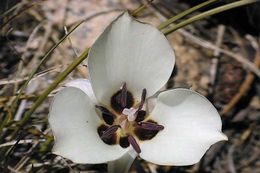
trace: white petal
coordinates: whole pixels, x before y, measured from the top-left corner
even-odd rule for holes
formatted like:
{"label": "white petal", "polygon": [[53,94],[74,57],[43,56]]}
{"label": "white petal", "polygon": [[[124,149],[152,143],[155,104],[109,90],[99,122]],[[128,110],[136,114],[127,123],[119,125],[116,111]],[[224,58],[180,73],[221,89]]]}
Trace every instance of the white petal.
{"label": "white petal", "polygon": [[65,84],[66,87],[75,87],[80,89],[86,93],[93,103],[97,103],[96,96],[95,98],[94,92],[91,85],[90,81],[87,79],[76,79],[74,80],[73,80]]}
{"label": "white petal", "polygon": [[140,99],[142,91],[145,87],[147,90],[147,96],[151,96],[157,91],[166,83],[172,72],[175,60],[174,53],[165,36],[153,26],[139,22],[130,17],[128,13],[125,13],[120,16],[111,24],[110,24],[93,45],[89,53],[88,62],[91,83],[98,101],[108,105],[110,101],[110,97],[126,82],[128,88],[133,94],[136,99]]}
{"label": "white petal", "polygon": [[142,158],[153,163],[163,165],[189,165],[197,163],[212,144],[222,140],[227,140],[227,138],[221,131],[221,127],[222,125],[220,117],[217,111],[211,103],[203,96],[191,90],[185,89],[176,89],[163,92],[159,95],[156,106],[151,114],[151,118],[166,128],[157,134],[152,140],[142,142],[140,145],[142,151],[140,155]]}
{"label": "white petal", "polygon": [[55,144],[53,150],[54,154],[60,155],[73,161],[77,163],[103,163],[109,161],[114,160],[122,156],[127,151],[122,149],[119,145],[115,145],[111,146],[104,143],[100,138],[97,132],[97,129],[101,122],[96,113],[93,104],[88,97],[82,90],[72,87],[68,87],[58,93],[55,97],[50,111],[49,120],[53,133],[55,137]]}

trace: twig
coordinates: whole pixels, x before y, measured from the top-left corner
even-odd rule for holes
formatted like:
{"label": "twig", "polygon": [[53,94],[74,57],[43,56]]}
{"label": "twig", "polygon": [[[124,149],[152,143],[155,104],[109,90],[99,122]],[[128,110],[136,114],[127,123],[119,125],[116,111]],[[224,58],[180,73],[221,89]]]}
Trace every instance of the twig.
{"label": "twig", "polygon": [[[59,72],[60,69],[64,68],[64,65],[60,65],[52,67],[51,67],[45,70],[39,72],[30,80],[34,80],[38,78],[53,72]],[[24,82],[26,79],[27,81],[29,77],[25,77],[23,78],[19,78],[11,80],[6,79],[0,80],[0,85],[5,85],[17,83]],[[1,99],[0,97],[0,101],[1,103]]]}
{"label": "twig", "polygon": [[235,147],[233,146],[231,146],[228,151],[227,157],[228,163],[228,165],[230,173],[237,173],[236,169],[235,169],[233,156],[234,150]]}
{"label": "twig", "polygon": [[18,144],[17,141],[13,141],[1,144],[0,143],[0,148],[5,147],[12,146],[16,144],[17,142],[18,146],[20,144],[28,144],[33,143],[39,141],[39,142],[43,142],[46,140],[44,139],[36,139],[38,140],[32,139],[24,139],[26,140],[22,140],[18,141]]}
{"label": "twig", "polygon": [[[79,56],[77,52],[72,43],[72,41],[70,37],[68,35],[68,38],[67,38],[69,42],[70,46],[72,49],[76,57],[78,57]],[[64,30],[66,35],[68,34],[68,31],[66,26],[64,26]]]}
{"label": "twig", "polygon": [[[37,147],[40,142],[45,142],[49,139],[45,140],[47,139],[42,139],[38,140],[35,140],[35,142],[33,142],[33,144],[27,152],[25,153],[28,153],[24,155],[16,165],[15,167],[14,167],[16,171],[18,171],[23,168],[26,163],[30,160],[30,153],[34,151],[33,150]],[[42,133],[44,136],[48,134],[50,132],[50,128],[47,129]]]}
{"label": "twig", "polygon": [[15,169],[10,166],[7,167],[10,172],[13,173],[23,173],[15,170]]}
{"label": "twig", "polygon": [[210,49],[214,51],[218,50],[219,52],[224,54],[231,58],[235,59],[236,61],[240,62],[245,69],[249,70],[254,73],[259,77],[260,77],[260,71],[256,65],[245,58],[239,55],[224,49],[219,48],[213,44],[207,41],[197,37],[191,34],[187,31],[183,29],[179,29],[178,32],[179,32],[186,37],[189,38],[188,40],[193,42],[203,47]]}
{"label": "twig", "polygon": [[[220,53],[222,53],[226,55],[231,58],[232,58],[241,63],[244,68],[253,72],[259,77],[260,77],[260,70],[251,62],[245,58],[239,55],[224,49],[220,48],[213,44],[208,41],[205,40],[201,38],[199,38],[193,35],[184,29],[179,29],[176,31],[180,33],[184,36],[188,38],[187,40],[197,44],[202,47],[209,49],[213,50],[211,51],[216,51]],[[156,15],[160,18],[167,18],[160,14],[161,13],[156,12]],[[173,24],[169,25],[172,26],[173,26]]]}
{"label": "twig", "polygon": [[55,80],[41,95],[34,103],[30,109],[26,112],[23,118],[20,123],[20,124],[14,131],[11,135],[11,139],[13,139],[27,121],[29,121],[30,118],[32,114],[51,92],[53,90],[58,86],[60,82],[64,80],[68,74],[74,70],[87,56],[89,49],[86,49],[75,61],[66,68],[63,72],[59,74]]}
{"label": "twig", "polygon": [[[234,106],[238,103],[243,96],[248,92],[251,87],[251,85],[255,78],[255,75],[251,73],[248,73],[245,80],[244,81],[240,87],[238,92],[230,101],[227,105],[225,105],[223,109],[220,113],[220,115],[224,116],[225,115],[231,110],[232,110]],[[256,67],[260,67],[260,51],[258,50],[255,57],[254,62],[254,63]]]}
{"label": "twig", "polygon": [[12,16],[5,22],[0,26],[0,30],[1,29],[16,18],[31,8],[37,4],[32,4],[30,5],[29,5],[16,14]]}
{"label": "twig", "polygon": [[156,169],[156,165],[152,164],[153,163],[148,163],[147,165],[150,171],[150,173],[158,173]]}
{"label": "twig", "polygon": [[19,83],[24,81],[28,78],[26,77],[24,78],[23,78],[8,80],[9,79],[0,80],[0,85],[6,85],[10,84]]}
{"label": "twig", "polygon": [[[217,70],[220,52],[220,51],[216,49],[213,54],[214,56],[212,60],[210,71],[211,79],[211,86],[214,86],[216,79]],[[224,25],[220,25],[218,28],[216,43],[215,43],[218,48],[220,48],[222,43],[225,30],[225,26]],[[211,94],[213,91],[213,87],[211,87]]]}

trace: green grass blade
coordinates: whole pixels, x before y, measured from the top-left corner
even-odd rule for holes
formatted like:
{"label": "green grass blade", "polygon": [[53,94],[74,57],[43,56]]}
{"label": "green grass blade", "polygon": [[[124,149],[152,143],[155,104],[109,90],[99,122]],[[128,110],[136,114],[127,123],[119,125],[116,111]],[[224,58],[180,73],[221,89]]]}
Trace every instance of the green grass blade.
{"label": "green grass blade", "polygon": [[209,0],[207,1],[206,1],[197,5],[182,12],[174,16],[166,21],[162,23],[158,26],[156,27],[160,30],[175,22],[180,19],[200,9],[214,3],[215,2],[219,0]]}
{"label": "green grass blade", "polygon": [[199,14],[185,20],[184,21],[177,24],[163,31],[164,34],[167,35],[185,26],[197,21],[213,15],[216,14],[235,8],[242,6],[251,4],[260,1],[258,0],[241,0],[236,2],[235,2],[225,5],[221,6],[205,12]]}

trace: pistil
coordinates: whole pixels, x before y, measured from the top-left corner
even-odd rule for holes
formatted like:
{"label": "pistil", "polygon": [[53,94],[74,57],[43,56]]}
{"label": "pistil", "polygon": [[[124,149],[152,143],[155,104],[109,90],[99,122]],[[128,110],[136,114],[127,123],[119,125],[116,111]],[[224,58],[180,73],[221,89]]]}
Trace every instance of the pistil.
{"label": "pistil", "polygon": [[137,113],[136,115],[137,109],[133,108],[127,109],[129,108],[125,108],[122,112],[122,114],[127,116],[128,121],[133,121],[136,119]]}

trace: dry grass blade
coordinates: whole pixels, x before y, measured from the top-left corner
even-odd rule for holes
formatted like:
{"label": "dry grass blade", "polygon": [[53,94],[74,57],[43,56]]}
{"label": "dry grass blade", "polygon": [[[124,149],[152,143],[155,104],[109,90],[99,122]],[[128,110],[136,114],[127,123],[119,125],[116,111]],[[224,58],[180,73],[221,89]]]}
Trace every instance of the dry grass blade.
{"label": "dry grass blade", "polygon": [[5,22],[0,26],[0,30],[1,29],[7,25],[9,23],[22,14],[34,6],[36,5],[34,4],[32,4],[28,6],[23,9],[16,14],[12,16]]}
{"label": "dry grass blade", "polygon": [[31,107],[24,115],[19,125],[14,131],[11,136],[11,139],[13,139],[17,134],[23,126],[26,122],[27,123],[30,118],[32,114],[38,107],[46,98],[49,94],[53,90],[58,86],[60,82],[64,80],[70,72],[74,70],[87,56],[89,49],[86,49],[78,58],[74,60],[72,64],[67,67],[63,72],[59,74],[53,83],[39,96]]}
{"label": "dry grass blade", "polygon": [[188,38],[189,38],[189,40],[203,47],[210,49],[214,51],[216,51],[216,50],[234,59],[242,64],[245,69],[249,70],[254,73],[259,77],[260,77],[260,71],[256,65],[240,55],[218,47],[211,43],[207,41],[197,37],[191,34],[185,30],[183,29],[179,29],[181,30],[178,30],[181,34]]}
{"label": "dry grass blade", "polygon": [[66,34],[52,47],[47,52],[43,57],[40,62],[37,66],[32,72],[28,78],[25,82],[20,89],[18,94],[14,100],[12,105],[14,105],[11,107],[14,107],[22,94],[25,88],[26,88],[30,81],[34,76],[41,66],[41,65],[45,63],[53,52],[67,37],[77,28],[83,23],[83,21],[79,23],[74,27]]}

